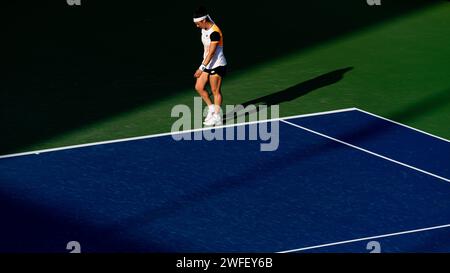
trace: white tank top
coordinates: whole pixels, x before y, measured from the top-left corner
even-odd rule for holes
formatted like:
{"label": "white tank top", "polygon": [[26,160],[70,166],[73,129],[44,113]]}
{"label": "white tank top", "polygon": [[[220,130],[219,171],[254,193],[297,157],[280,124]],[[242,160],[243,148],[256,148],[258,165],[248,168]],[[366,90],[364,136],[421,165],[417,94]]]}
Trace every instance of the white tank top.
{"label": "white tank top", "polygon": [[[202,42],[204,46],[204,54],[203,58],[205,59],[208,54],[209,48],[211,43],[211,39],[215,41],[216,43],[218,39],[218,45],[214,55],[209,64],[207,65],[207,69],[212,69],[216,68],[220,66],[226,66],[227,64],[226,58],[225,58],[223,50],[223,36],[221,31],[218,26],[214,24],[209,30],[202,29]],[[210,36],[212,35],[213,37]]]}

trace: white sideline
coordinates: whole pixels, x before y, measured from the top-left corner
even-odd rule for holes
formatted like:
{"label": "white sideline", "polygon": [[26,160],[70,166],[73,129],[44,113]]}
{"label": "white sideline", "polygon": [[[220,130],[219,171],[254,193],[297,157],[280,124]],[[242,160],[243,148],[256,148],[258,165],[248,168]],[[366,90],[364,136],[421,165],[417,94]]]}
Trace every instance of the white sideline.
{"label": "white sideline", "polygon": [[288,250],[277,252],[278,253],[290,253],[303,251],[307,250],[327,247],[345,244],[362,241],[377,239],[396,236],[400,235],[416,233],[426,231],[439,229],[446,228],[450,227],[450,223],[445,225],[435,226],[426,228],[411,230],[392,233],[374,236],[355,239],[324,244],[306,247],[295,249]]}
{"label": "white sideline", "polygon": [[446,142],[450,142],[450,140],[448,140],[446,139],[432,134],[415,128],[392,120],[378,115],[372,113],[361,109],[359,108],[355,108],[355,110],[359,111],[364,113],[375,117],[381,119],[385,120],[390,122],[404,127],[418,132],[441,140]]}
{"label": "white sideline", "polygon": [[434,177],[450,183],[450,179],[440,176],[424,170],[415,167],[401,162],[387,157],[370,151],[360,147],[351,144],[332,137],[326,135],[310,129],[284,120],[280,121],[290,125],[304,130],[309,132],[323,137],[340,143],[345,145],[359,150],[370,154],[375,156],[389,161],[403,166],[417,171]]}

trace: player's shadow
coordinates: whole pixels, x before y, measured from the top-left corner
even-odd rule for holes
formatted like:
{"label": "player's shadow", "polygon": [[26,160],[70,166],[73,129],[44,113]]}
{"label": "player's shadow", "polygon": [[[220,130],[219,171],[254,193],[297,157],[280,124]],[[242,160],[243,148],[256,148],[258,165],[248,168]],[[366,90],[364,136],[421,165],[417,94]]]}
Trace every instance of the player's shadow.
{"label": "player's shadow", "polygon": [[227,112],[224,119],[227,123],[234,119],[243,115],[247,116],[257,111],[258,105],[266,105],[269,107],[273,105],[278,105],[285,102],[294,100],[320,88],[334,84],[340,81],[344,76],[344,74],[352,70],[354,67],[348,67],[339,69],[329,72],[293,86],[283,90],[258,98],[245,102],[241,104],[244,108],[251,105],[255,105],[256,109],[243,112],[239,105],[233,109],[233,111]]}

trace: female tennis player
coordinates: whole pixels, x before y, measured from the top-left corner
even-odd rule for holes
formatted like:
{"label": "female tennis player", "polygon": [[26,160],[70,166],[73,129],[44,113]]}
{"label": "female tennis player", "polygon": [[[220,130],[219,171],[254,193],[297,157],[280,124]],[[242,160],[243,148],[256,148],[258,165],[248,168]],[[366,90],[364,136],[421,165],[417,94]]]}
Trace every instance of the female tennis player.
{"label": "female tennis player", "polygon": [[[222,120],[220,114],[222,101],[221,88],[223,78],[226,73],[226,67],[227,63],[223,49],[223,36],[221,31],[211,18],[205,8],[201,7],[194,12],[194,17],[193,21],[198,28],[202,29],[202,35],[201,39],[204,46],[203,62],[193,76],[197,79],[195,87],[196,90],[208,106],[208,114],[205,119],[204,125],[211,126],[222,125]],[[214,98],[214,104],[210,99],[209,94],[206,90],[206,85],[208,81]]]}

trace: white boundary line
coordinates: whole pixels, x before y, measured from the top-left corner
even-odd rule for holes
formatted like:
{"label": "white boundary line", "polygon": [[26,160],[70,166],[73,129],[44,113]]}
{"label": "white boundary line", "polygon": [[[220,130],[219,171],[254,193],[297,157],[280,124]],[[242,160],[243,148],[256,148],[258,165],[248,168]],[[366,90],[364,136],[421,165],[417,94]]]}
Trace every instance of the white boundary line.
{"label": "white boundary line", "polygon": [[368,237],[349,240],[319,245],[306,247],[278,252],[276,253],[290,253],[303,251],[307,250],[327,247],[351,243],[356,242],[376,239],[390,237],[407,234],[415,233],[432,230],[440,229],[445,228],[449,228],[450,224],[446,224],[446,225],[435,226],[426,228],[411,230],[387,234]]}
{"label": "white boundary line", "polygon": [[242,123],[219,126],[212,128],[211,127],[188,130],[176,132],[173,132],[158,134],[141,136],[137,137],[119,139],[107,141],[89,143],[85,144],[66,146],[55,148],[39,150],[13,154],[3,155],[0,156],[0,159],[36,154],[52,152],[71,149],[100,145],[131,141],[153,138],[161,137],[180,134],[190,133],[202,131],[206,130],[226,128],[236,126],[249,125],[264,122],[280,121],[283,119],[290,119],[307,117],[337,113],[349,111],[356,111],[358,108],[344,108],[346,109],[341,109],[330,111],[319,112],[315,113],[298,115],[265,120],[260,121],[246,122]]}
{"label": "white boundary line", "polygon": [[401,162],[381,155],[362,148],[343,141],[337,139],[323,134],[318,132],[287,121],[283,120],[280,121],[285,123],[304,130],[309,132],[323,137],[340,143],[345,145],[359,150],[370,154],[375,156],[392,162],[403,166],[417,171],[434,177],[442,180],[450,183],[450,179],[443,177],[437,175],[418,168],[412,166]]}
{"label": "white boundary line", "polygon": [[358,108],[355,108],[355,110],[359,111],[364,113],[390,122],[407,128],[418,132],[441,140],[446,142],[450,142],[450,140],[431,134],[421,130],[415,128],[392,120],[378,115],[372,113]]}

